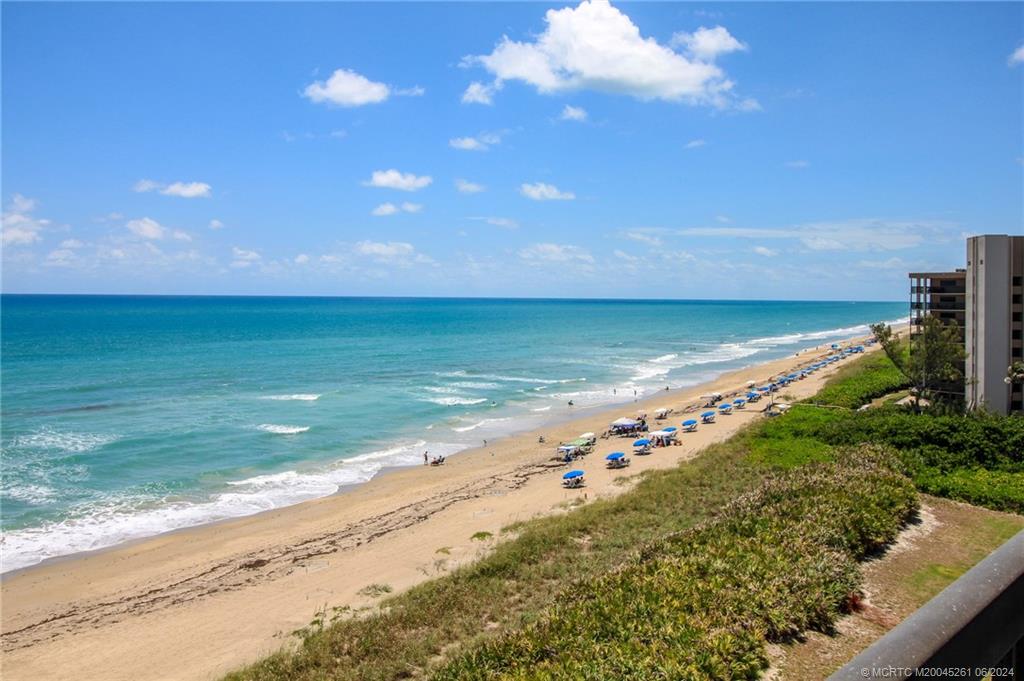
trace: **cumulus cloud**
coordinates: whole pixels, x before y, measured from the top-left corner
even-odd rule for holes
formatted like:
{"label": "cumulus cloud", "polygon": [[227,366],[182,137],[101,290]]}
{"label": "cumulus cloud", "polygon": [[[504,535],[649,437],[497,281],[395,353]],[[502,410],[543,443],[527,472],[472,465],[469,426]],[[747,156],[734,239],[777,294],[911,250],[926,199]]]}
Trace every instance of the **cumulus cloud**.
{"label": "cumulus cloud", "polygon": [[519,226],[518,222],[510,218],[496,217],[470,217],[469,220],[481,221],[487,224],[507,229],[517,229]]}
{"label": "cumulus cloud", "polygon": [[466,137],[454,138],[449,140],[449,145],[454,148],[462,150],[475,151],[486,151],[492,146],[500,144],[502,138],[500,133],[482,133],[474,137]]}
{"label": "cumulus cloud", "polygon": [[483,185],[465,180],[466,179],[455,179],[455,186],[460,193],[470,194],[483,192],[485,188]]}
{"label": "cumulus cloud", "polygon": [[371,179],[363,183],[365,186],[369,186],[394,189],[405,191],[416,191],[425,187],[432,183],[432,176],[417,176],[411,173],[402,173],[394,168],[389,170],[375,171],[372,174]]}
{"label": "cumulus cloud", "polygon": [[262,256],[257,251],[244,249],[234,246],[232,252],[233,259],[229,266],[236,268],[247,268],[262,262]]}
{"label": "cumulus cloud", "polygon": [[685,146],[686,149],[693,149],[702,147],[706,145],[706,141],[703,139],[695,139],[688,142]]}
{"label": "cumulus cloud", "polygon": [[586,110],[580,107],[576,107],[569,105],[565,105],[560,116],[561,120],[575,121],[582,122],[587,120],[588,116]]}
{"label": "cumulus cloud", "polygon": [[311,258],[306,254],[298,254],[294,259],[294,263],[299,264],[307,264]]}
{"label": "cumulus cloud", "polygon": [[411,213],[417,213],[421,211],[423,207],[421,204],[407,202],[397,205],[389,202],[389,203],[380,204],[370,213],[375,216],[387,216],[396,214],[400,212]]}
{"label": "cumulus cloud", "polygon": [[500,85],[487,85],[480,82],[474,81],[467,88],[464,92],[461,99],[462,103],[474,103],[488,105],[493,104],[493,97],[497,89],[500,89]]}
{"label": "cumulus cloud", "polygon": [[552,243],[536,243],[520,250],[517,255],[525,261],[532,263],[579,263],[592,264],[594,260],[593,256],[587,251],[577,246]]}
{"label": "cumulus cloud", "polygon": [[412,244],[405,242],[378,242],[366,240],[356,243],[352,250],[356,255],[371,259],[377,263],[407,266],[414,264],[434,264],[434,260],[424,254],[418,253]]}
{"label": "cumulus cloud", "polygon": [[31,245],[41,239],[40,232],[50,225],[50,221],[45,219],[37,218],[33,214],[37,206],[37,200],[25,197],[20,194],[14,194],[7,208],[2,215],[2,245],[9,246]]}
{"label": "cumulus cloud", "polygon": [[385,101],[391,93],[390,87],[386,84],[372,81],[357,72],[346,69],[336,69],[326,81],[316,81],[307,86],[303,91],[303,95],[315,103],[327,103],[344,107],[356,107]]}
{"label": "cumulus cloud", "polygon": [[168,230],[156,221],[148,217],[144,217],[137,219],[129,220],[125,225],[128,230],[134,234],[144,239],[153,240],[163,240],[167,234]]}
{"label": "cumulus cloud", "polygon": [[705,62],[713,61],[720,55],[748,49],[746,45],[735,38],[722,26],[707,28],[702,26],[693,33],[678,32],[672,36],[671,45],[683,47],[694,58]]}
{"label": "cumulus cloud", "polygon": [[778,255],[780,251],[775,250],[762,246],[757,246],[752,250],[757,254],[766,257],[774,257]]}
{"label": "cumulus cloud", "polygon": [[217,219],[211,219],[208,225],[210,230],[218,230],[223,228],[224,226],[223,222]]}
{"label": "cumulus cloud", "polygon": [[[702,29],[686,37],[684,54],[643,35],[630,18],[606,0],[585,0],[576,7],[548,10],[545,15],[546,29],[532,41],[519,42],[503,36],[490,54],[464,57],[462,66],[481,66],[493,75],[494,81],[486,95],[487,104],[505,80],[524,81],[544,94],[586,89],[631,96],[641,100],[666,100],[726,107],[734,101],[731,92],[733,84],[713,61],[720,55],[743,47],[725,28]],[[478,97],[485,87],[478,83],[473,95]]]}
{"label": "cumulus cloud", "polygon": [[1008,59],[1008,63],[1010,66],[1014,66],[1018,64],[1024,63],[1024,45],[1021,45],[1012,53]]}
{"label": "cumulus cloud", "polygon": [[166,184],[147,179],[142,179],[135,183],[132,190],[138,193],[157,191],[164,195],[185,198],[209,198],[212,194],[212,188],[208,183],[200,182],[175,182]]}
{"label": "cumulus cloud", "polygon": [[531,184],[525,183],[521,185],[520,192],[529,199],[538,201],[549,200],[570,200],[575,199],[575,194],[571,192],[564,192],[559,190],[556,186],[544,183],[538,182]]}

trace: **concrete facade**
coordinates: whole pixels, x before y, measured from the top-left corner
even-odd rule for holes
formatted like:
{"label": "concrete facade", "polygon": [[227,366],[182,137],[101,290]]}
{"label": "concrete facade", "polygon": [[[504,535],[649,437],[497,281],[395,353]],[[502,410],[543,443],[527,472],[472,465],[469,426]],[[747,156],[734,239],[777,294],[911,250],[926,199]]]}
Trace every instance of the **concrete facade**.
{"label": "concrete facade", "polygon": [[1007,368],[1011,363],[1022,359],[1022,280],[1024,276],[1024,236],[986,235],[968,238],[967,243],[965,346],[967,356],[965,370],[967,408],[983,408],[1003,414],[1022,411],[1022,385],[1006,385]]}

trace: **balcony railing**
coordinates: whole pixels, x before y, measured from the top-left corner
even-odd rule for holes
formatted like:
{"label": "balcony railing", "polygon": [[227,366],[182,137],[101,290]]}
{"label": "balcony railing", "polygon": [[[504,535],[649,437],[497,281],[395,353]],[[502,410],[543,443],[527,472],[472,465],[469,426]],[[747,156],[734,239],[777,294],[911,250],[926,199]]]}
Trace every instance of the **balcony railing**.
{"label": "balcony railing", "polygon": [[983,679],[990,675],[992,679],[1020,679],[1024,669],[1024,532],[1021,531],[876,642],[832,675],[829,681],[848,681],[879,678],[903,679],[932,678]]}

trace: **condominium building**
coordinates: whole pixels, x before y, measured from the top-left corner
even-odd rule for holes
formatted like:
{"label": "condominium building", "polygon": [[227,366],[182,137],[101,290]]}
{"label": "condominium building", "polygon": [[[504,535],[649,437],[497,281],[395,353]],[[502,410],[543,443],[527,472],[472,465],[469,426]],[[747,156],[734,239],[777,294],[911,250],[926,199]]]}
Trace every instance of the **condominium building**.
{"label": "condominium building", "polygon": [[[966,313],[965,286],[966,270],[958,269],[951,272],[919,272],[911,273],[910,335],[914,336],[919,332],[923,319],[927,316],[933,317],[948,325],[956,325],[961,343],[964,343]],[[930,386],[932,391],[946,396],[952,400],[959,400],[964,398],[964,381],[943,381]],[[965,372],[965,366],[961,363],[958,368],[962,376]]]}
{"label": "condominium building", "polygon": [[968,238],[965,291],[966,315],[965,334],[966,364],[965,371],[967,408],[982,408],[998,413],[1021,412],[1024,408],[1021,384],[1006,384],[1007,369],[1011,363],[1022,360],[1022,330],[1024,326],[1022,319],[1022,282],[1024,278],[1024,236],[986,235]]}

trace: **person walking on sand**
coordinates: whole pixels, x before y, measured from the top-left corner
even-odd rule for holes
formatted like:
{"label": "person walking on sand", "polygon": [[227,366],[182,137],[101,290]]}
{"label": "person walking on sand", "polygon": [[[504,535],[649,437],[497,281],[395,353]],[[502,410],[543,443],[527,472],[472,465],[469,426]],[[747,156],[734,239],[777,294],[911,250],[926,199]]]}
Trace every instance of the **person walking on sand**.
{"label": "person walking on sand", "polygon": [[429,451],[425,450],[423,455],[424,461],[424,465],[428,465],[429,462],[428,457],[428,452]]}

